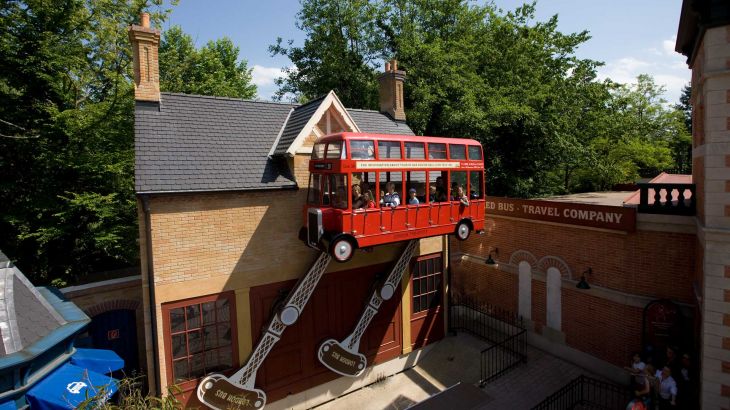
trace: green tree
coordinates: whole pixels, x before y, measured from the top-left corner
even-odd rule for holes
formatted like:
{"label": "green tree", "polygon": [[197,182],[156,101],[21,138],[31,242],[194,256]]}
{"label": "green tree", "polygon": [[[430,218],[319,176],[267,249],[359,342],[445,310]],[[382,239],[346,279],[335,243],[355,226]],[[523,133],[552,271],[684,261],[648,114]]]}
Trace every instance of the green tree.
{"label": "green tree", "polygon": [[675,164],[675,172],[685,174],[692,174],[692,113],[691,96],[692,90],[690,84],[684,86],[680,98],[680,103],[674,105],[676,120],[684,122],[684,128],[679,124],[675,124],[675,132],[670,142],[670,146]]}
{"label": "green tree", "polygon": [[302,8],[297,17],[297,27],[307,35],[303,46],[294,46],[292,40],[285,44],[280,37],[270,48],[271,54],[287,56],[294,65],[284,69],[285,75],[277,80],[279,89],[276,95],[280,99],[291,96],[302,102],[325,94],[331,90],[335,91],[345,106],[376,109],[378,105],[378,98],[376,77],[377,59],[381,59],[384,48],[382,35],[376,24],[380,11],[377,4],[366,0],[302,0]]}
{"label": "green tree", "polygon": [[[92,270],[124,266],[135,260],[137,253],[136,211],[133,190],[133,116],[130,57],[127,35],[127,26],[137,19],[140,11],[152,4],[162,7],[160,1],[111,2],[102,0],[70,0],[59,2],[29,0],[3,2],[0,8],[0,26],[4,34],[0,40],[0,132],[0,189],[3,199],[0,204],[1,248],[17,261],[35,282],[44,283],[57,279],[58,285]],[[163,10],[152,15],[154,21],[160,21],[167,12]]]}
{"label": "green tree", "polygon": [[[0,189],[3,199],[0,203],[0,247],[37,283],[72,284],[92,272],[138,264],[138,234],[136,204],[134,193],[134,107],[131,54],[127,31],[130,24],[136,22],[140,12],[153,6],[152,21],[158,27],[169,12],[161,0],[137,0],[121,2],[102,0],[68,0],[60,2],[30,0],[3,2],[0,6],[0,26],[4,34],[0,39],[0,169]],[[238,62],[238,49],[227,38],[211,42],[196,50],[189,37],[175,27],[166,34],[161,57],[164,77],[163,90],[251,98],[256,92],[245,62]]]}
{"label": "green tree", "polygon": [[234,45],[230,39],[226,37],[214,41],[210,41],[200,49],[196,49],[191,37],[183,32],[179,26],[174,26],[164,32],[159,51],[160,77],[160,86],[162,91],[169,91],[194,94],[222,96],[249,99],[256,96],[256,86],[251,83],[252,77],[245,60],[239,61],[239,48]]}
{"label": "green tree", "polygon": [[640,178],[653,177],[663,171],[676,171],[676,161],[671,147],[685,141],[688,136],[680,111],[666,107],[666,102],[662,97],[664,89],[654,83],[653,79],[647,75],[639,75],[635,84],[628,85],[611,84],[611,98],[607,100],[605,109],[594,127],[594,137],[588,144],[593,153],[592,160],[585,164],[580,172],[581,188],[588,190],[608,190],[615,184],[633,182]]}

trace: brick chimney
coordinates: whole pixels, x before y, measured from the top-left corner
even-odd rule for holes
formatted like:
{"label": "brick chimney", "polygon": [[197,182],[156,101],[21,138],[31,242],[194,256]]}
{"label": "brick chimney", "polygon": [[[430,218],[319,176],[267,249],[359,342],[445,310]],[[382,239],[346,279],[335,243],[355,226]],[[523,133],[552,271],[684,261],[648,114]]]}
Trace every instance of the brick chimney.
{"label": "brick chimney", "polygon": [[160,102],[158,50],[160,39],[160,31],[150,27],[150,17],[148,13],[141,13],[140,20],[142,25],[131,25],[128,32],[130,41],[132,45],[134,74],[135,100],[141,101]]}
{"label": "brick chimney", "polygon": [[406,117],[403,104],[404,98],[403,87],[406,75],[406,71],[398,70],[397,60],[393,59],[385,64],[385,71],[379,77],[379,90],[380,112],[388,114],[394,119],[398,121],[405,121]]}

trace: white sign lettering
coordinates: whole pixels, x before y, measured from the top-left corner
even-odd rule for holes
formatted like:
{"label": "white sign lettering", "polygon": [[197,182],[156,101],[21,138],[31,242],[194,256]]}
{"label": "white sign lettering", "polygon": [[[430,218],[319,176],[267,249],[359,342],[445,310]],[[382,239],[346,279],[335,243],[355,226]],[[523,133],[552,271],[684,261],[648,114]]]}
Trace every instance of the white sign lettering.
{"label": "white sign lettering", "polygon": [[438,162],[430,161],[356,161],[356,169],[396,169],[405,168],[428,169],[460,168],[460,163],[455,161],[440,161]]}

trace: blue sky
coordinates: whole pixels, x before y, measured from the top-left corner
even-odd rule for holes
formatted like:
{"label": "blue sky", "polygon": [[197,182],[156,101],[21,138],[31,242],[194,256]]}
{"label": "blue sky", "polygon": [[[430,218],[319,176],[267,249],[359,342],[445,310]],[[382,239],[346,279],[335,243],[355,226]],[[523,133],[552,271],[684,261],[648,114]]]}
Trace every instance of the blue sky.
{"label": "blue sky", "polygon": [[[637,75],[643,73],[651,74],[658,83],[666,87],[665,99],[673,103],[678,101],[682,86],[689,82],[690,76],[684,57],[673,52],[682,0],[539,0],[537,4],[537,20],[544,21],[556,13],[559,17],[559,27],[562,32],[590,31],[592,38],[578,49],[577,56],[606,62],[599,70],[599,77],[625,83],[634,81]],[[195,39],[197,46],[210,40],[227,36],[240,48],[240,54],[253,69],[253,75],[260,98],[269,99],[276,89],[273,79],[280,75],[280,68],[291,64],[284,56],[271,57],[268,48],[279,36],[285,40],[292,39],[300,46],[305,38],[295,25],[300,3],[296,0],[272,0],[268,1],[234,0],[199,1],[181,0],[162,29],[178,24]],[[505,10],[512,10],[524,2],[519,0],[495,0],[494,5]]]}

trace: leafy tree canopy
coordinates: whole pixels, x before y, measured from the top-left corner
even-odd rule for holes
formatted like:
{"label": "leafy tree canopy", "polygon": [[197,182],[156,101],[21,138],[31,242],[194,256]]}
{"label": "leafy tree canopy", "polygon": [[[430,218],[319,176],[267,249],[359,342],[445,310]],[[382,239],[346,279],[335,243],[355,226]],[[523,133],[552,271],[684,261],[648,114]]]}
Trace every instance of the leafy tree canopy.
{"label": "leafy tree canopy", "polygon": [[271,49],[273,53],[287,55],[293,63],[279,83],[279,95],[290,94],[311,98],[334,89],[348,106],[376,109],[378,59],[396,57],[407,72],[405,99],[408,123],[417,134],[476,138],[485,145],[489,194],[527,197],[572,192],[583,189],[609,189],[614,183],[625,182],[663,170],[680,169],[673,151],[681,152],[686,132],[677,127],[676,116],[659,97],[663,91],[648,76],[641,76],[632,87],[596,79],[596,69],[603,63],[575,57],[575,49],[591,38],[587,31],[565,34],[557,30],[557,15],[545,21],[535,21],[535,2],[505,13],[490,4],[481,5],[461,0],[385,0],[379,1],[303,0],[297,26],[307,34],[303,47],[283,46],[280,39]]}
{"label": "leafy tree canopy", "polygon": [[239,48],[235,46],[229,38],[225,37],[208,43],[200,49],[196,49],[191,36],[183,32],[179,26],[174,26],[164,32],[159,51],[160,77],[160,86],[162,91],[171,91],[192,94],[211,95],[249,99],[256,96],[256,87],[252,82],[251,69],[247,69],[247,61],[239,59]]}
{"label": "leafy tree canopy", "polygon": [[[35,283],[71,284],[89,273],[138,264],[138,233],[134,178],[133,96],[131,54],[127,31],[142,10],[150,10],[153,23],[159,25],[169,13],[162,0],[109,1],[105,0],[24,1],[10,0],[0,4],[0,120],[0,189],[3,200],[0,204],[0,248],[17,263]],[[197,50],[188,37],[176,28],[165,35],[163,60],[164,90],[251,98],[256,91],[245,63],[238,61],[238,50],[227,38],[212,42]]]}

